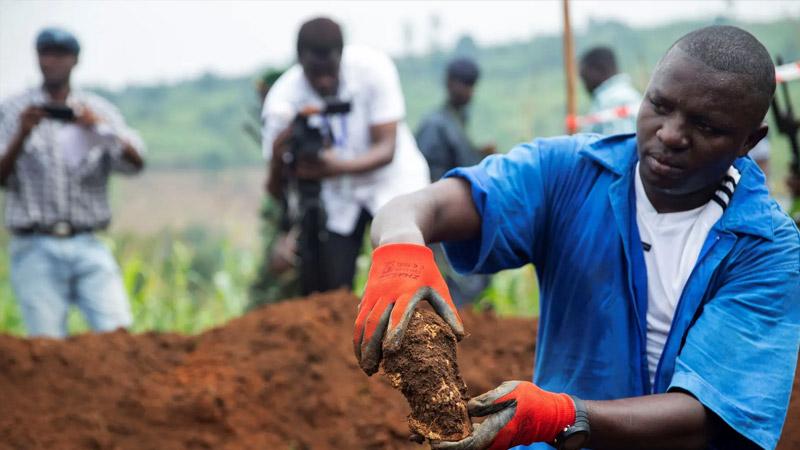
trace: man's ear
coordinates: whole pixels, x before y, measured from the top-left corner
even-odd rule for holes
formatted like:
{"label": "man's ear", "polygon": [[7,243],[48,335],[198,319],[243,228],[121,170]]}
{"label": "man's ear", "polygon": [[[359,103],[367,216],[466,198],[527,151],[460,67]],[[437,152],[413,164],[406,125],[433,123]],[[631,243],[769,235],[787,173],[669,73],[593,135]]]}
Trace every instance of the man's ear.
{"label": "man's ear", "polygon": [[742,157],[746,155],[750,150],[764,138],[765,138],[768,132],[768,126],[766,123],[762,122],[756,129],[751,132],[746,141],[742,149],[738,152],[737,157]]}

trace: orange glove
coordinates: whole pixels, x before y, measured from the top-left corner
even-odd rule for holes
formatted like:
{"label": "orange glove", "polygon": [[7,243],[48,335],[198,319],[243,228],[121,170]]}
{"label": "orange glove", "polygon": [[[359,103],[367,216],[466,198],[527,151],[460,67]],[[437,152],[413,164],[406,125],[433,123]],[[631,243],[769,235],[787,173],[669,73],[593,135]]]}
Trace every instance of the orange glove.
{"label": "orange glove", "polygon": [[468,402],[468,410],[471,417],[487,416],[483,422],[476,425],[471,435],[461,441],[453,442],[440,441],[430,442],[434,450],[504,450],[520,445],[526,445],[538,442],[553,443],[560,432],[576,423],[576,410],[575,403],[569,395],[547,392],[530,382],[518,381],[506,381],[493,390],[472,399]]}
{"label": "orange glove", "polygon": [[418,302],[422,300],[427,300],[451,328],[459,341],[464,335],[463,325],[450,296],[447,286],[434,260],[433,252],[423,245],[398,243],[383,245],[374,250],[372,263],[355,324],[353,340],[355,354],[362,369],[370,376],[377,371],[382,357],[383,344],[388,349],[398,350],[406,327]]}

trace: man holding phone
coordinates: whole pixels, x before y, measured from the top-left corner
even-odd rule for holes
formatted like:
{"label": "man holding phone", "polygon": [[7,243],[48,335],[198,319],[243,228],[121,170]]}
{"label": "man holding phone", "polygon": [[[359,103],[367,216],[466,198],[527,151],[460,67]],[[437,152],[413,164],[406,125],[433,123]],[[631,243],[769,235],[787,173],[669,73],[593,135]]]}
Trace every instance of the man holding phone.
{"label": "man holding phone", "polygon": [[66,320],[70,304],[78,305],[94,331],[107,331],[129,326],[132,320],[129,306],[117,265],[109,250],[93,233],[107,227],[111,219],[107,196],[107,181],[112,171],[132,174],[142,170],[144,146],[137,134],[127,127],[117,108],[97,95],[71,88],[71,74],[78,61],[80,45],[72,33],[56,28],[45,28],[38,35],[35,43],[44,84],[0,103],[0,186],[5,189],[5,223],[12,236],[9,249],[12,286],[22,311],[28,333],[33,336],[64,337],[67,333]]}

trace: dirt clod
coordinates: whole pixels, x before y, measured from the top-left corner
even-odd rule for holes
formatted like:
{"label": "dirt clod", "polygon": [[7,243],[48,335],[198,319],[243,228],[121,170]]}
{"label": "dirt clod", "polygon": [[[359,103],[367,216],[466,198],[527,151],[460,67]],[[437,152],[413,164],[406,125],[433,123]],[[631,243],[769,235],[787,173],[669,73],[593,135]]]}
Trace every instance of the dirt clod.
{"label": "dirt clod", "polygon": [[383,353],[383,367],[386,376],[394,387],[402,392],[411,407],[411,413],[408,418],[409,427],[412,432],[433,440],[457,441],[467,437],[473,430],[467,411],[467,388],[460,374],[456,357],[456,339],[451,329],[437,314],[429,310],[417,309],[414,313],[404,334],[402,344],[397,351]]}

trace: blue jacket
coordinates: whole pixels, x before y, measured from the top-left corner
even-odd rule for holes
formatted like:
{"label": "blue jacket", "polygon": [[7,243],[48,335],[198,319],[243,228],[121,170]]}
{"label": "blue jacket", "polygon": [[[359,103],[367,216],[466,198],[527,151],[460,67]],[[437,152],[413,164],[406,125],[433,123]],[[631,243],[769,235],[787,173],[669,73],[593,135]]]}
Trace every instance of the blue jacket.
{"label": "blue jacket", "polygon": [[477,166],[455,169],[446,176],[464,178],[471,184],[473,201],[482,219],[481,237],[468,241],[449,242],[444,245],[453,267],[462,272],[489,273],[534,263],[540,283],[540,317],[534,382],[546,390],[571,393],[587,400],[613,399],[679,390],[688,391],[737,431],[712,446],[722,448],[775,448],[788,407],[800,340],[800,236],[795,225],[768,195],[763,175],[750,158],[740,158],[733,164],[743,174],[725,213],[711,229],[679,301],[653,386],[649,382],[646,352],[647,273],[636,221],[633,177],[637,159],[635,135],[619,135],[601,139],[596,134],[535,140],[504,155],[489,157]]}

